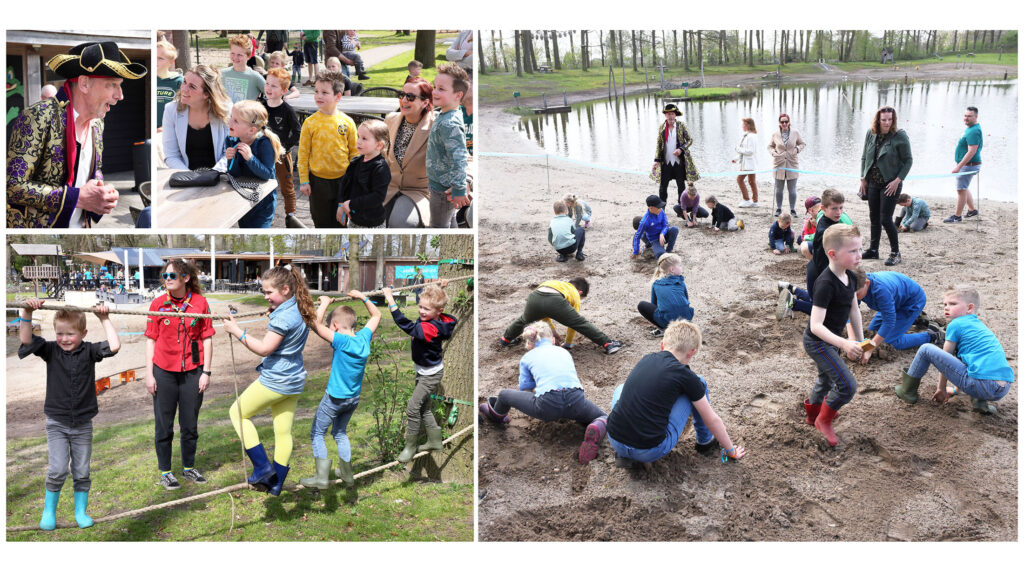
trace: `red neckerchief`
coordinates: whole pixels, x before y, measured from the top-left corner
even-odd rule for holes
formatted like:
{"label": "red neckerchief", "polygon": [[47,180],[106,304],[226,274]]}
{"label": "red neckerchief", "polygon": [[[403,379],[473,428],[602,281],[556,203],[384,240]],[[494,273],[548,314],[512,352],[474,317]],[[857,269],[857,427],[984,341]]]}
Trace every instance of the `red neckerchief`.
{"label": "red neckerchief", "polygon": [[77,154],[77,146],[76,127],[74,117],[74,103],[71,86],[75,82],[77,82],[77,78],[73,78],[66,81],[62,87],[69,102],[66,109],[65,153],[68,176],[66,184],[69,186],[73,186],[76,174],[75,165]]}

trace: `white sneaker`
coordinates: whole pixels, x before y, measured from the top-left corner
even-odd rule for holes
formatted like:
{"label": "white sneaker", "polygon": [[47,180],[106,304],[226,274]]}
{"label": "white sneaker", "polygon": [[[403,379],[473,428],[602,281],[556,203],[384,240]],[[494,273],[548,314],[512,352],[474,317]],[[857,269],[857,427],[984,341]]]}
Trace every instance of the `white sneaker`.
{"label": "white sneaker", "polygon": [[737,205],[739,209],[740,208],[747,208],[753,205],[752,201],[748,200],[743,201]]}
{"label": "white sneaker", "polygon": [[750,204],[747,206],[753,207],[757,207],[758,205],[758,203],[754,201],[750,201]]}

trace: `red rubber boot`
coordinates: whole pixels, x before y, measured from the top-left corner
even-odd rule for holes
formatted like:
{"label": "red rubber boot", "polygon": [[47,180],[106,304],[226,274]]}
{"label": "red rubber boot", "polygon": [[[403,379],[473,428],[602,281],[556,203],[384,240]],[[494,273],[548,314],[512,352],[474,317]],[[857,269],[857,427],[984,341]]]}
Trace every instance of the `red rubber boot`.
{"label": "red rubber boot", "polygon": [[817,418],[819,414],[822,404],[810,404],[808,400],[805,399],[804,405],[807,416],[806,421],[808,425],[814,425]]}
{"label": "red rubber boot", "polygon": [[837,412],[825,403],[822,403],[819,415],[814,423],[815,428],[825,436],[829,445],[833,447],[838,444],[838,440],[833,429],[832,424]]}

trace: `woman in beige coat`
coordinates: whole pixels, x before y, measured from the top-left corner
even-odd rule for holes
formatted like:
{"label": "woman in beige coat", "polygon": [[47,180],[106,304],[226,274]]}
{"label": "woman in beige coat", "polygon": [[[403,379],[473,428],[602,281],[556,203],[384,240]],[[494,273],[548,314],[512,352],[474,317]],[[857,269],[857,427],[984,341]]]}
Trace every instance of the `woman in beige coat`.
{"label": "woman in beige coat", "polygon": [[791,127],[789,114],[782,113],[779,117],[779,130],[773,133],[768,149],[774,159],[775,177],[775,216],[778,217],[782,213],[783,195],[783,189],[788,187],[791,216],[796,216],[795,206],[797,198],[796,186],[798,173],[785,169],[798,169],[798,155],[806,146],[798,131]]}
{"label": "woman in beige coat", "polygon": [[391,172],[391,180],[384,203],[388,212],[387,223],[388,228],[422,228],[430,226],[429,191],[426,169],[426,150],[428,138],[433,121],[432,84],[421,78],[417,78],[403,85],[403,92],[400,98],[400,111],[391,114],[384,120],[388,127],[391,144],[385,157]]}

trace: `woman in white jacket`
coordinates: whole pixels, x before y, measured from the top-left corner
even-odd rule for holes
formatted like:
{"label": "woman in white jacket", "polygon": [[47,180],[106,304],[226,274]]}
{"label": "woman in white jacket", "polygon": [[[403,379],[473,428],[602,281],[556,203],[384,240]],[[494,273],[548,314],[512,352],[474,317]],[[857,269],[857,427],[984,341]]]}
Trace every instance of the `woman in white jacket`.
{"label": "woman in white jacket", "polygon": [[[742,138],[735,148],[738,155],[732,162],[739,163],[739,171],[756,171],[757,167],[755,152],[757,145],[756,127],[753,118],[743,118],[742,125],[744,133]],[[736,206],[742,208],[758,206],[758,190],[755,173],[737,175],[737,182],[744,200]],[[748,194],[747,187],[744,181],[745,177],[749,182],[752,194],[752,201]]]}
{"label": "woman in white jacket", "polygon": [[224,157],[226,138],[228,134],[227,120],[230,115],[232,104],[221,83],[219,71],[205,64],[200,64],[184,74],[183,83],[174,100],[165,106],[163,121],[163,153],[166,166],[171,169],[190,170],[201,168],[213,168]]}

